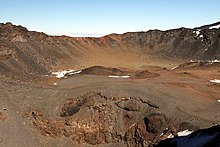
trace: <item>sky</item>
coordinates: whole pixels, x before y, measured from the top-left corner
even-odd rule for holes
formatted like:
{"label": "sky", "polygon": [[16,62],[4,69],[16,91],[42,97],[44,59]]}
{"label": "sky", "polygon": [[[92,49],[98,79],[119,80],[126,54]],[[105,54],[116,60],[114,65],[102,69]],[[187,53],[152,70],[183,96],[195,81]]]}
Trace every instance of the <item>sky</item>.
{"label": "sky", "polygon": [[50,35],[58,35],[81,36],[99,36],[113,33],[119,33],[141,31],[147,31],[153,29],[167,30],[182,27],[194,28],[195,27],[220,21],[220,0],[146,0],[0,0],[0,22],[2,23],[11,22],[16,25],[21,25],[32,31],[36,31],[43,32]]}

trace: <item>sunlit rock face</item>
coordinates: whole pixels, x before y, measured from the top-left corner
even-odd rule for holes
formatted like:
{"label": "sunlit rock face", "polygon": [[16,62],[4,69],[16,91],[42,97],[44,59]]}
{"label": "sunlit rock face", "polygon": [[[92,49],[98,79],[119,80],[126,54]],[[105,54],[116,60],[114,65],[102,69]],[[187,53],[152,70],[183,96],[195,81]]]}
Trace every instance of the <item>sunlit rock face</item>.
{"label": "sunlit rock face", "polygon": [[[121,61],[124,65],[128,61],[127,65],[134,60],[136,61],[142,58],[152,57],[154,59],[167,59],[187,61],[193,60],[196,61],[200,60],[205,61],[220,61],[220,44],[219,40],[220,36],[219,23],[192,29],[182,28],[164,31],[156,30],[152,30],[145,32],[137,32],[121,34],[112,34],[99,38],[87,37],[83,37],[53,36],[49,36],[43,33],[30,31],[21,26],[16,26],[11,23],[0,24],[0,67],[3,74],[9,74],[13,76],[26,74],[28,78],[29,75],[40,76],[48,75],[51,71],[55,71],[74,67],[78,70],[92,65],[108,64],[109,60],[118,60],[117,66]],[[126,51],[128,57],[133,56],[129,61],[127,58],[123,57]]]}

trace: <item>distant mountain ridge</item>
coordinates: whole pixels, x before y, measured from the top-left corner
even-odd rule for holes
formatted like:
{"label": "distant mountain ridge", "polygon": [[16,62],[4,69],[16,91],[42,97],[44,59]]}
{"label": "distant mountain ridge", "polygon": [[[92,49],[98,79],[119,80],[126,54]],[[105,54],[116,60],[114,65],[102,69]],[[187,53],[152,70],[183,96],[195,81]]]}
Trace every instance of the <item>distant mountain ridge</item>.
{"label": "distant mountain ridge", "polygon": [[196,29],[210,29],[211,28],[212,30],[213,27],[217,29],[220,28],[220,21],[215,23],[207,25],[206,25],[199,27],[193,28]]}
{"label": "distant mountain ridge", "polygon": [[20,26],[16,26],[11,23],[0,24],[0,71],[1,73],[37,75],[44,75],[49,74],[52,69],[62,67],[67,67],[74,66],[80,68],[87,60],[91,60],[91,65],[98,65],[103,62],[97,61],[93,61],[93,58],[100,58],[99,60],[105,60],[105,56],[109,56],[109,59],[104,62],[108,62],[111,57],[119,56],[118,60],[120,59],[120,55],[127,53],[131,56],[136,55],[138,60],[140,56],[145,57],[149,56],[156,59],[180,60],[184,61],[197,60],[211,60],[220,59],[220,28],[209,29],[220,24],[220,22],[192,29],[184,28],[175,29],[164,31],[156,30],[152,30],[145,32],[130,32],[122,34],[111,34],[100,38],[86,37],[49,36],[41,32],[28,31],[25,27]]}

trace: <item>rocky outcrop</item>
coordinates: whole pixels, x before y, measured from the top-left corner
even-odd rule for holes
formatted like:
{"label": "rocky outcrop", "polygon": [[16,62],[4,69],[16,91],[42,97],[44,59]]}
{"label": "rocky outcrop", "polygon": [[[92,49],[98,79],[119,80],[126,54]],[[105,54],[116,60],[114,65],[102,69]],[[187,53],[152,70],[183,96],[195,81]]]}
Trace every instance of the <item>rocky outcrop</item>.
{"label": "rocky outcrop", "polygon": [[43,135],[54,137],[55,136],[63,136],[71,138],[76,143],[86,143],[94,145],[100,144],[115,143],[120,142],[124,142],[133,139],[129,137],[127,132],[134,133],[128,130],[133,130],[133,127],[137,127],[137,124],[142,120],[143,120],[146,114],[144,113],[150,113],[157,109],[141,101],[140,98],[132,98],[126,97],[122,98],[112,97],[108,97],[100,93],[91,92],[76,98],[68,99],[64,105],[60,113],[60,118],[56,120],[50,119],[35,111],[32,112],[33,122]]}
{"label": "rocky outcrop", "polygon": [[[195,127],[186,122],[178,122],[172,121],[164,114],[160,112],[159,106],[143,98],[137,97],[110,97],[94,91],[78,97],[69,99],[65,102],[58,118],[47,117],[40,112],[33,110],[30,113],[31,119],[36,128],[40,131],[42,135],[52,137],[63,137],[71,138],[73,142],[79,144],[86,143],[91,145],[95,145],[115,143],[121,143],[126,145],[129,147],[141,147],[150,146],[163,140],[171,133],[175,134],[183,129],[188,128],[195,129]],[[166,129],[166,133],[162,133],[165,131]]]}
{"label": "rocky outcrop", "polygon": [[196,60],[200,59],[204,60],[219,59],[220,55],[219,45],[220,33],[219,29],[207,29],[201,30],[193,29],[182,28],[178,29],[164,31],[154,30],[146,32],[131,33],[127,33],[122,35],[124,44],[128,44],[131,49],[131,47],[140,48],[143,52],[143,53],[161,57],[166,58],[181,59],[185,59],[189,60],[193,59]]}

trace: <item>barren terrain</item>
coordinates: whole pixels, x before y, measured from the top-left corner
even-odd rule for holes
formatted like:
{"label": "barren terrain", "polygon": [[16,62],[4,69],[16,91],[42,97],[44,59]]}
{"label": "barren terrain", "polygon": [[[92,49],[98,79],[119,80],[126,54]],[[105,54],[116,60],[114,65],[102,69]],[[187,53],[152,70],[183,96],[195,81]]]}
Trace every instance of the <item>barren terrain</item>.
{"label": "barren terrain", "polygon": [[[162,32],[157,30],[144,33],[129,33],[121,35],[114,34],[100,38],[73,38],[64,36],[56,37],[36,32],[31,32],[20,26],[15,26],[9,23],[0,25],[0,81],[0,146],[8,147],[15,146],[21,147],[26,146],[129,146],[152,146],[167,138],[170,133],[174,135],[187,129],[193,131],[209,127],[219,123],[220,119],[220,79],[220,66],[219,29],[209,30],[205,28],[200,32],[205,36],[202,42],[192,30],[184,28]],[[66,74],[58,79],[52,72],[72,69],[76,72]],[[166,129],[168,133],[163,134]]]}

